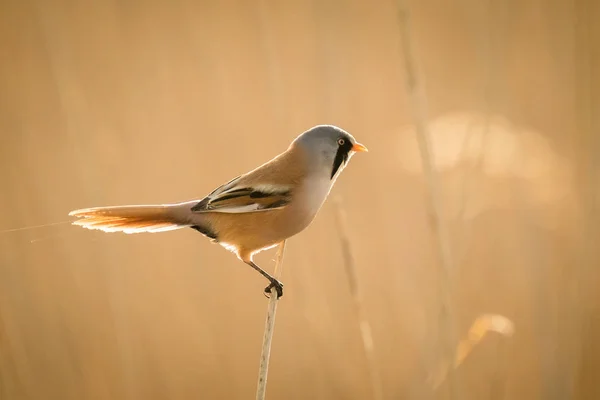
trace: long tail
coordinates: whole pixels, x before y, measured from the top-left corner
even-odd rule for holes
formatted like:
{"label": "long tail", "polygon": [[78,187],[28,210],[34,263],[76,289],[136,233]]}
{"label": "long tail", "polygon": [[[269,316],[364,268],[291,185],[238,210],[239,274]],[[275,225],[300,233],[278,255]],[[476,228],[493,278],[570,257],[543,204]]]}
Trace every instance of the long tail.
{"label": "long tail", "polygon": [[101,230],[105,232],[123,232],[129,234],[147,232],[153,233],[158,232],[163,232],[192,226],[185,217],[187,209],[183,204],[151,205],[137,205],[102,207],[90,208],[71,211],[69,215],[81,218],[72,223],[88,229],[97,230]]}

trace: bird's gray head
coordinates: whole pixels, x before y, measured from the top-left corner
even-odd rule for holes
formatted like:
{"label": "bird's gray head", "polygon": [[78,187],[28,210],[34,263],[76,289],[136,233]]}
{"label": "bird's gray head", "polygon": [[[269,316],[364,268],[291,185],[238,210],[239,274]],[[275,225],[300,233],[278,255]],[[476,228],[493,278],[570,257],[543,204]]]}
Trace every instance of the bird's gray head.
{"label": "bird's gray head", "polygon": [[309,156],[311,165],[319,169],[327,168],[330,172],[330,179],[334,180],[347,164],[354,153],[367,151],[365,146],[357,142],[353,136],[339,127],[328,125],[318,125],[304,132],[297,137],[292,144],[292,146],[300,146],[304,148]]}

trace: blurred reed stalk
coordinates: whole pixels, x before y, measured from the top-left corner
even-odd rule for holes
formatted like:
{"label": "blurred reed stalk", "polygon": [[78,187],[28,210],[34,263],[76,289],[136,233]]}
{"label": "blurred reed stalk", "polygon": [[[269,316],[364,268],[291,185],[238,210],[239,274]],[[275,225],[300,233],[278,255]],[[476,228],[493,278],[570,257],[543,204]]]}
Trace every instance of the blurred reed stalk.
{"label": "blurred reed stalk", "polygon": [[[265,400],[266,388],[268,373],[268,369],[270,357],[272,341],[275,323],[275,319],[278,301],[277,294],[275,288],[272,288],[269,302],[267,312],[260,363],[257,388],[256,396],[256,400]],[[282,273],[284,252],[286,240],[284,240],[278,247],[275,269],[273,275],[278,281]]]}
{"label": "blurred reed stalk", "polygon": [[376,400],[383,400],[383,395],[380,372],[375,360],[374,349],[371,325],[370,325],[359,288],[356,268],[350,240],[347,232],[346,219],[346,213],[341,198],[336,197],[335,202],[337,210],[336,217],[337,230],[341,245],[345,270],[347,276],[361,335],[369,372],[373,399]]}
{"label": "blurred reed stalk", "polygon": [[439,372],[433,377],[433,388],[435,389],[443,383],[449,371],[452,369],[458,368],[472,351],[482,340],[486,336],[488,332],[495,332],[507,337],[511,337],[514,333],[514,323],[509,319],[501,315],[493,314],[485,314],[478,317],[472,324],[468,332],[468,336],[458,343],[455,354],[455,360],[444,360],[440,363]]}
{"label": "blurred reed stalk", "polygon": [[[577,128],[580,139],[580,146],[577,150],[581,157],[580,188],[582,195],[580,206],[583,218],[578,254],[574,286],[570,295],[569,311],[574,314],[571,335],[577,338],[571,362],[572,370],[571,384],[573,389],[569,397],[597,398],[600,391],[594,377],[599,375],[593,365],[597,364],[590,349],[589,340],[597,336],[594,321],[598,314],[594,311],[597,306],[596,293],[600,276],[598,267],[600,263],[600,253],[597,249],[600,232],[600,188],[598,184],[600,178],[600,117],[597,111],[600,107],[600,95],[597,72],[600,44],[600,32],[594,23],[597,19],[596,15],[600,14],[600,7],[594,7],[598,11],[595,15],[593,2],[578,1],[575,8],[577,20],[575,32],[577,77],[576,84]],[[575,383],[581,384],[581,389],[575,390]]]}
{"label": "blurred reed stalk", "polygon": [[[438,286],[441,299],[438,324],[439,336],[443,351],[440,360],[455,360],[455,343],[457,343],[454,325],[454,316],[452,302],[452,275],[454,267],[450,249],[450,243],[446,225],[440,208],[440,192],[436,174],[434,168],[430,134],[427,123],[425,94],[417,72],[417,63],[413,48],[410,24],[410,12],[402,0],[397,0],[398,18],[401,47],[400,52],[405,64],[406,88],[413,115],[424,174],[429,193],[428,202],[430,221],[439,256],[438,273],[441,282]],[[462,398],[462,394],[458,387],[453,368],[448,371],[447,381],[449,388],[450,399],[457,399]]]}

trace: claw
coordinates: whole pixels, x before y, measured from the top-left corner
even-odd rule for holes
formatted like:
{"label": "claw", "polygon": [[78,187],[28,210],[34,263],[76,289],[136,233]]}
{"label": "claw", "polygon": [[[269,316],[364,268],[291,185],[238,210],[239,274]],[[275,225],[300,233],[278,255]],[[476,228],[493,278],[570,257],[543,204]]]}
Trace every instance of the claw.
{"label": "claw", "polygon": [[283,284],[275,279],[265,288],[264,293],[265,297],[270,298],[271,290],[273,288],[277,289],[276,290],[277,295],[277,299],[281,298],[283,295]]}

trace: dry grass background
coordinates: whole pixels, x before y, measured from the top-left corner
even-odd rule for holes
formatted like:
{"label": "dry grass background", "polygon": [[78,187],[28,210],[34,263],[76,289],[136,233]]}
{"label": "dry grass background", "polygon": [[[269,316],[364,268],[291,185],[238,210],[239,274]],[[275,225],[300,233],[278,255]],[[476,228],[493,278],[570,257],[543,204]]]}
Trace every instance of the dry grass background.
{"label": "dry grass background", "polygon": [[[282,151],[299,132],[319,123],[332,123],[350,130],[371,152],[354,158],[332,193],[343,198],[358,285],[373,335],[373,352],[385,399],[451,398],[447,383],[432,391],[426,380],[442,359],[444,332],[439,329],[440,288],[452,285],[453,325],[461,338],[480,314],[497,313],[512,319],[516,330],[512,339],[488,334],[456,371],[461,399],[597,399],[600,362],[600,272],[598,200],[600,139],[599,92],[600,5],[594,1],[410,1],[411,34],[427,101],[428,125],[441,186],[440,202],[449,232],[454,267],[448,280],[439,275],[438,258],[426,206],[426,193],[401,55],[396,4],[391,1],[168,1],[0,0],[0,399],[246,399],[254,397],[266,302],[261,293],[265,283],[254,271],[192,231],[130,236],[92,232],[64,224],[18,231],[13,229],[64,221],[69,210],[96,205],[168,202],[201,197],[216,186]],[[267,399],[370,399],[372,385],[336,225],[336,204],[329,200],[310,229],[287,242],[283,281],[287,292],[279,307],[271,359]],[[274,250],[259,256],[260,263],[273,269]]]}

